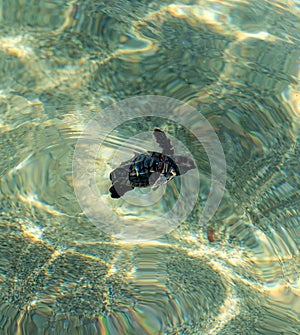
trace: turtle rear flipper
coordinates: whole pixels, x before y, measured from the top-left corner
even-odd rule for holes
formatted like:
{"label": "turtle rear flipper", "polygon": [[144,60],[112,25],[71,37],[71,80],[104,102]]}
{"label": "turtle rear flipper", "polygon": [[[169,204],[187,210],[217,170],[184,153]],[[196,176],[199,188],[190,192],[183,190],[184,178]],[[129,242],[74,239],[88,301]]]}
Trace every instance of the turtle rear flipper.
{"label": "turtle rear flipper", "polygon": [[125,193],[135,188],[130,186],[128,186],[120,183],[116,183],[109,188],[109,192],[111,193],[111,198],[118,198],[122,197]]}
{"label": "turtle rear flipper", "polygon": [[126,161],[126,164],[121,165],[121,167],[117,168],[110,173],[110,180],[112,181],[112,185],[109,189],[112,198],[119,198],[125,194],[127,192],[133,189],[134,187],[130,185],[130,182],[128,174],[128,170],[130,166]]}
{"label": "turtle rear flipper", "polygon": [[165,155],[170,155],[170,156],[174,155],[174,148],[170,141],[164,132],[157,128],[155,128],[153,132],[154,138],[155,136],[156,141],[162,149],[163,151],[161,152]]}

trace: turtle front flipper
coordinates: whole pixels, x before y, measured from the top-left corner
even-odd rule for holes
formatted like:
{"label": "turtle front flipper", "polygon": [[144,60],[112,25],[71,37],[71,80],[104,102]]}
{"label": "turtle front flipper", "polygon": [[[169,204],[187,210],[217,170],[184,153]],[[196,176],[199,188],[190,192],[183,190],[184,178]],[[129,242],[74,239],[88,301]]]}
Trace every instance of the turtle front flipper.
{"label": "turtle front flipper", "polygon": [[188,171],[196,168],[196,166],[194,162],[191,158],[183,156],[174,156],[173,158],[179,170],[179,175],[182,175],[188,172]]}
{"label": "turtle front flipper", "polygon": [[174,155],[174,148],[170,140],[163,131],[157,128],[155,128],[153,132],[154,138],[155,136],[156,141],[162,149],[162,153],[165,155],[170,155],[170,156]]}

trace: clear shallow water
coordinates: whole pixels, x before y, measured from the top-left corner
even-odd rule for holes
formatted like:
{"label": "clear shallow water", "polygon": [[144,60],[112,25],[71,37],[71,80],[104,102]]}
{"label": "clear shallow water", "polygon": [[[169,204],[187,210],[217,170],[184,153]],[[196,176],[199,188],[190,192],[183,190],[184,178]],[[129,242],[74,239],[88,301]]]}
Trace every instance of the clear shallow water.
{"label": "clear shallow water", "polygon": [[[66,2],[2,1],[1,6],[0,76],[1,182],[0,281],[1,285],[0,320],[1,334],[273,334],[298,334],[300,330],[299,235],[299,5],[291,1],[218,2],[214,1],[156,2],[125,1],[113,2],[78,1]],[[202,147],[179,128],[167,122],[163,125],[179,141],[183,142],[199,163],[198,168],[202,177],[199,200],[192,213],[178,228],[160,239],[136,244],[120,242],[103,233],[86,218],[79,206],[73,190],[72,163],[75,145],[86,124],[96,115],[101,115],[107,106],[122,99],[145,94],[163,95],[181,100],[198,109],[213,126],[220,139],[226,157],[227,179],[225,194],[217,212],[204,229],[199,223],[210,182],[210,166]],[[209,243],[205,229],[215,230],[215,242]],[[100,159],[98,167],[100,184],[102,179],[101,171],[108,171]],[[146,132],[150,127],[144,120],[137,126]],[[118,136],[115,142],[122,144],[124,139]],[[107,146],[107,155],[113,154],[111,147]]]}

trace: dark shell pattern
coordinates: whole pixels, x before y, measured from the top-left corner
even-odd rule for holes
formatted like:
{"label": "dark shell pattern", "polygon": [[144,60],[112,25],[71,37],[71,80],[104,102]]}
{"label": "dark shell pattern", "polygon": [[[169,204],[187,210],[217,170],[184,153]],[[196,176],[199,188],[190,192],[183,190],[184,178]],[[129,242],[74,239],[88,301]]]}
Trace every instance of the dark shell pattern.
{"label": "dark shell pattern", "polygon": [[188,157],[180,156],[174,156],[174,148],[164,132],[159,129],[154,129],[153,134],[157,142],[162,149],[162,153],[150,151],[136,155],[131,159],[120,164],[121,165],[110,173],[110,180],[112,181],[112,185],[109,190],[112,198],[120,198],[127,192],[134,189],[136,187],[151,187],[154,191],[160,186],[166,183],[175,177],[183,174],[190,170],[196,168],[193,160]]}

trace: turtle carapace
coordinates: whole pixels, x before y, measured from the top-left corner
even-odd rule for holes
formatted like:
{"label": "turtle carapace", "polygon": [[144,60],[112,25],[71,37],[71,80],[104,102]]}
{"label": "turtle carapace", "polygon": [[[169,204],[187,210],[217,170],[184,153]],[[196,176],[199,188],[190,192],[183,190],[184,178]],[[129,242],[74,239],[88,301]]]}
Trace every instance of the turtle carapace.
{"label": "turtle carapace", "polygon": [[112,198],[120,198],[127,192],[137,187],[151,187],[154,191],[160,186],[168,182],[176,176],[183,175],[188,171],[195,168],[193,160],[188,157],[174,155],[174,148],[164,132],[159,129],[154,129],[153,134],[156,141],[162,149],[162,153],[150,151],[144,152],[146,153],[137,154],[131,159],[120,164],[121,165],[110,173],[110,180],[112,181],[112,185],[109,190]]}

